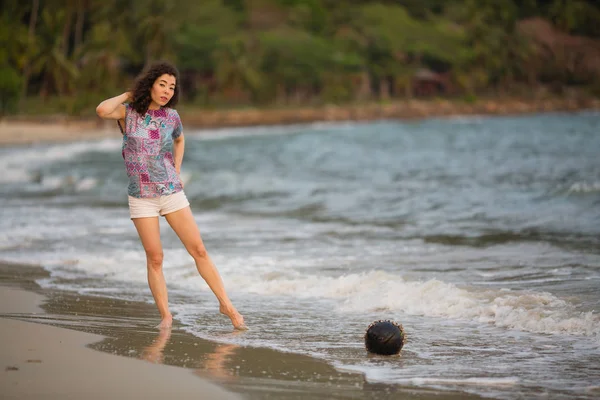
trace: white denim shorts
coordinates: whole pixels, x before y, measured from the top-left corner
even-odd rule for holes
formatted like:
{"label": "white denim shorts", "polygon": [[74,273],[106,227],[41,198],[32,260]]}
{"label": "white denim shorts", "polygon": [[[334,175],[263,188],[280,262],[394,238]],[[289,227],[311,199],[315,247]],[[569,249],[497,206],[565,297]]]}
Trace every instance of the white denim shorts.
{"label": "white denim shorts", "polygon": [[139,198],[128,196],[128,200],[131,219],[137,218],[154,217],[162,216],[182,209],[190,205],[184,192],[181,191],[174,194],[152,198]]}

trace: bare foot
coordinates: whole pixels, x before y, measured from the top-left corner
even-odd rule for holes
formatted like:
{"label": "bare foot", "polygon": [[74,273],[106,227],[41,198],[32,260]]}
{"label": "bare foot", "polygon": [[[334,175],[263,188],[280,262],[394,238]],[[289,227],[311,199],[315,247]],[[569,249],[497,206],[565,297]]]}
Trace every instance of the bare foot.
{"label": "bare foot", "polygon": [[161,321],[156,327],[156,328],[161,329],[170,329],[172,326],[172,316],[170,315],[165,317],[161,320]]}
{"label": "bare foot", "polygon": [[220,308],[220,312],[230,318],[233,325],[235,329],[240,330],[249,330],[245,323],[242,315],[232,306],[228,307],[221,305]]}

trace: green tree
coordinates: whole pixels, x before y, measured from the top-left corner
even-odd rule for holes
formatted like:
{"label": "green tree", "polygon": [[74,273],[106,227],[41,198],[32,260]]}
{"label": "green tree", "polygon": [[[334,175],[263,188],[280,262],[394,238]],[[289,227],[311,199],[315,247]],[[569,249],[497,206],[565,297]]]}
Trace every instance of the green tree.
{"label": "green tree", "polygon": [[21,78],[15,69],[6,65],[4,66],[0,66],[0,115],[15,111],[19,97],[21,82]]}
{"label": "green tree", "polygon": [[[217,65],[230,63],[232,54],[220,48],[230,43],[225,38],[235,37],[240,31],[240,14],[232,9],[226,6],[219,0],[207,0],[182,22],[181,26],[174,38],[175,48],[179,68],[186,77],[186,98],[193,99],[199,94],[207,103],[210,91],[215,89]],[[227,60],[217,60],[220,55],[225,56]]]}
{"label": "green tree", "polygon": [[468,51],[463,52],[456,65],[455,74],[460,84],[468,91],[472,93],[487,87],[497,88],[502,91],[511,86],[517,76],[526,76],[527,61],[531,54],[530,46],[524,37],[517,31],[516,26],[519,16],[519,7],[511,0],[466,0],[464,6],[450,10],[448,16],[465,28],[466,40]]}
{"label": "green tree", "polygon": [[212,55],[213,60],[215,67],[215,72],[217,84],[221,91],[227,92],[231,93],[235,101],[240,102],[249,94],[249,100],[256,102],[263,101],[262,90],[264,83],[264,78],[260,70],[260,56],[251,38],[243,34],[231,35],[220,39],[216,48]]}
{"label": "green tree", "polygon": [[35,45],[36,51],[32,56],[30,63],[32,72],[41,76],[42,80],[40,91],[40,95],[44,97],[54,92],[60,95],[72,93],[75,85],[78,74],[78,70],[70,59],[65,55],[62,31],[64,29],[65,17],[65,9],[52,9],[46,6],[42,11],[40,17],[40,25],[35,40]]}
{"label": "green tree", "polygon": [[32,0],[31,5],[28,29],[27,40],[27,48],[24,54],[22,69],[23,73],[22,78],[22,82],[20,96],[21,106],[23,106],[23,102],[27,96],[31,71],[31,66],[30,59],[33,55],[35,48],[36,27],[39,13],[39,0]]}
{"label": "green tree", "polygon": [[260,38],[260,44],[264,53],[261,68],[266,76],[271,77],[271,93],[279,95],[287,103],[293,101],[297,102],[301,99],[307,100],[313,97],[323,89],[325,83],[324,78],[327,71],[336,71],[341,72],[345,69],[353,67],[356,61],[340,50],[336,49],[333,42],[301,30],[288,28],[261,33]]}
{"label": "green tree", "polygon": [[411,96],[411,80],[416,70],[422,67],[424,57],[451,63],[454,58],[462,49],[462,31],[438,20],[418,20],[410,16],[404,8],[397,6],[388,6],[376,3],[365,5],[354,10],[349,16],[349,24],[343,26],[339,31],[352,48],[357,50],[366,60],[366,67],[371,81],[378,84],[373,86],[382,98],[389,97],[397,81],[402,83],[407,97]]}
{"label": "green tree", "polygon": [[600,7],[598,2],[580,0],[207,0],[193,4],[183,0],[3,0],[0,18],[0,78],[3,110],[14,109],[14,88],[18,86],[21,100],[34,93],[40,96],[57,96],[65,112],[76,113],[117,90],[123,90],[149,61],[166,59],[176,62],[181,72],[184,101],[223,102],[240,104],[277,102],[294,103],[335,102],[374,98],[411,97],[415,75],[425,69],[449,74],[463,91],[474,94],[484,91],[509,91],[526,82],[532,86],[550,77],[558,86],[593,82],[600,73],[591,50],[593,41],[577,38],[585,55],[576,59],[582,68],[570,68],[570,61],[557,59],[556,65],[544,65],[533,56],[533,49],[518,27],[524,18],[544,18],[564,33],[600,38]]}

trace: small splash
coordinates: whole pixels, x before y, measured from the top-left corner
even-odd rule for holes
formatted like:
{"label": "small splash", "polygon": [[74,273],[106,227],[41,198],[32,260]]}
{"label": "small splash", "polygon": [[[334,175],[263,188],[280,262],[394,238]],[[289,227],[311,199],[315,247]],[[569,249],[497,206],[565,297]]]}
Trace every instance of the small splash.
{"label": "small splash", "polygon": [[578,183],[574,183],[567,189],[567,194],[576,193],[587,193],[600,192],[600,182],[586,183],[588,182],[576,182]]}

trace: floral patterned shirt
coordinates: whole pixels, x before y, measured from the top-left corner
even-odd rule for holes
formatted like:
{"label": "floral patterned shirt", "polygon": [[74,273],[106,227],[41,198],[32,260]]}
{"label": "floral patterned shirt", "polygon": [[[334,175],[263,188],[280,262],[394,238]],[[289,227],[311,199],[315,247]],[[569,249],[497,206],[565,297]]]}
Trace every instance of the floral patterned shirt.
{"label": "floral patterned shirt", "polygon": [[128,194],[133,197],[142,198],[154,198],[177,193],[183,189],[181,181],[176,170],[173,155],[173,141],[182,134],[182,125],[179,115],[176,110],[164,107],[156,110],[148,110],[144,116],[137,113],[130,105],[126,103],[125,129],[123,133],[122,154],[129,179]]}

